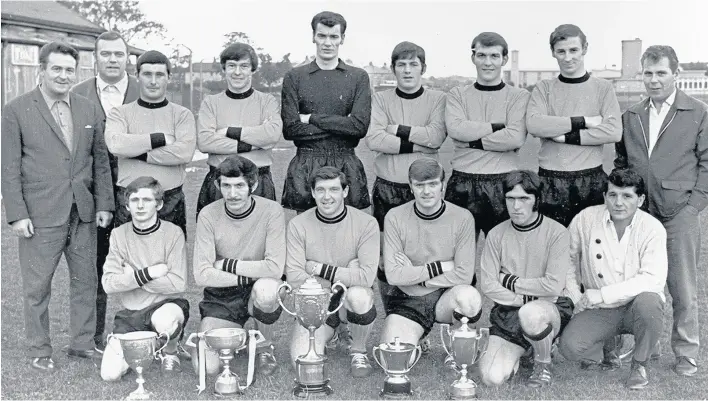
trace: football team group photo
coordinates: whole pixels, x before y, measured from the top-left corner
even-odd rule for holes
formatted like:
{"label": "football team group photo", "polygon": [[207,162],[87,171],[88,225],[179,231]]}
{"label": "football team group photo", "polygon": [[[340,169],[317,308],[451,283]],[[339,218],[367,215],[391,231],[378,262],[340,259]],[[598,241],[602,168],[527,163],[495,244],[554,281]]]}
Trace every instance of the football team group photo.
{"label": "football team group photo", "polygon": [[707,395],[705,360],[706,257],[701,252],[704,210],[708,204],[708,105],[680,85],[680,56],[670,42],[647,43],[635,60],[641,96],[624,105],[612,81],[596,75],[585,63],[592,41],[578,24],[529,21],[547,40],[543,45],[558,71],[526,88],[504,77],[513,57],[502,27],[468,37],[468,69],[477,72],[473,81],[442,90],[423,84],[431,51],[401,35],[386,62],[394,80],[389,88],[375,90],[369,72],[341,57],[349,36],[346,14],[325,10],[297,23],[309,27],[313,59],[287,70],[277,93],[254,89],[254,76],[267,62],[252,43],[232,42],[214,56],[227,89],[205,95],[190,109],[171,99],[167,91],[176,69],[172,56],[154,48],[141,51],[130,69],[132,47],[119,31],[107,30],[92,39],[95,75],[80,80],[80,50],[69,40],[52,40],[39,46],[37,84],[25,93],[4,101],[1,132],[2,202],[2,393],[11,399],[381,399],[586,399],[703,398]]}

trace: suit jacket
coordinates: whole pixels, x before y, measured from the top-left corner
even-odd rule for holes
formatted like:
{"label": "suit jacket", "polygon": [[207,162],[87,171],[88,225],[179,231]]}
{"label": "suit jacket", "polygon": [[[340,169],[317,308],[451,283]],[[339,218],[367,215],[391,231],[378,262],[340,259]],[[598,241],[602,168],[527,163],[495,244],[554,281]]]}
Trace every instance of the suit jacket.
{"label": "suit jacket", "polygon": [[[71,90],[71,92],[76,93],[89,99],[99,106],[100,115],[105,122],[106,116],[101,103],[97,90],[96,76],[85,80],[75,85]],[[139,84],[136,78],[128,75],[128,83],[122,104],[126,104],[134,101],[138,99],[140,93],[139,88]],[[109,151],[108,152],[111,169],[112,181],[115,185],[117,181],[118,175],[118,165],[116,157]]]}
{"label": "suit jacket", "polygon": [[69,94],[74,129],[73,138],[73,151],[69,151],[60,128],[50,111],[38,87],[12,100],[3,107],[2,114],[1,148],[2,162],[2,193],[5,203],[7,219],[10,223],[29,217],[35,227],[51,227],[65,224],[69,217],[72,205],[76,203],[80,221],[89,222],[94,221],[96,211],[114,211],[114,201],[108,156],[104,140],[104,122],[98,105],[75,93]]}
{"label": "suit jacket", "polygon": [[616,144],[616,152],[615,167],[631,167],[643,176],[647,189],[647,201],[644,205],[652,215],[663,221],[671,220],[685,205],[690,205],[701,211],[708,203],[708,106],[677,89],[676,97],[660,129],[658,138],[651,155],[648,154],[649,122],[649,98],[630,107],[622,116],[623,128],[622,140]]}

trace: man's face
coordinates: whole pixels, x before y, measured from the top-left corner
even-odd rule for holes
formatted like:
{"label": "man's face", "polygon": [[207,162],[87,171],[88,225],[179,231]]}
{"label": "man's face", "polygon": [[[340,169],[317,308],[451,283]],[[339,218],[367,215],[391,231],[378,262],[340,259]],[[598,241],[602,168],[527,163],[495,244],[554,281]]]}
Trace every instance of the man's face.
{"label": "man's face", "polygon": [[488,47],[477,44],[473,55],[472,56],[472,61],[476,68],[477,72],[477,81],[483,85],[495,85],[501,82],[502,67],[508,62],[508,56],[503,56],[503,47],[499,45],[491,46]]}
{"label": "man's face", "polygon": [[169,76],[166,65],[162,64],[142,64],[139,73],[138,78],[140,85],[141,98],[146,101],[154,103],[162,101],[165,97]]}
{"label": "man's face", "polygon": [[239,60],[226,60],[224,67],[224,72],[229,90],[235,93],[243,93],[249,90],[252,85],[252,77],[253,73],[251,59],[247,57]]}
{"label": "man's face", "polygon": [[317,58],[326,61],[337,59],[339,47],[344,42],[344,34],[341,33],[341,25],[338,24],[333,27],[329,27],[318,22],[313,37],[313,41],[316,45],[316,54]]}
{"label": "man's face", "polygon": [[76,79],[76,61],[71,55],[60,53],[50,53],[47,60],[45,69],[41,70],[41,79],[42,87],[46,92],[55,97],[64,97],[69,91]]}
{"label": "man's face", "polygon": [[505,200],[508,213],[513,223],[517,225],[524,226],[531,224],[538,217],[538,211],[533,210],[536,199],[535,195],[527,193],[519,183],[513,189],[505,194]]}
{"label": "man's face", "polygon": [[610,214],[612,221],[617,222],[631,220],[639,207],[641,207],[645,199],[644,195],[638,196],[634,187],[620,187],[616,186],[611,183],[608,183],[608,189],[604,195],[605,204]]}
{"label": "man's face", "polygon": [[669,60],[666,56],[655,63],[650,60],[646,59],[643,64],[643,81],[649,96],[654,100],[663,101],[675,90],[677,74],[671,71]]}
{"label": "man's face", "polygon": [[553,56],[557,61],[562,75],[564,76],[573,78],[578,77],[585,73],[584,56],[587,50],[587,46],[583,47],[580,37],[570,37],[556,43],[553,52]]}
{"label": "man's face", "polygon": [[162,208],[163,202],[156,200],[152,189],[148,188],[140,188],[139,190],[131,194],[130,194],[127,206],[132,218],[133,223],[145,223],[157,220],[157,211]]}
{"label": "man's face", "polygon": [[398,59],[394,66],[394,71],[397,81],[397,85],[400,90],[407,93],[412,93],[418,90],[421,86],[421,78],[424,71],[424,68],[419,58],[417,56],[412,59]]}
{"label": "man's face", "polygon": [[105,81],[109,83],[114,83],[119,81],[124,76],[127,60],[127,50],[123,41],[119,39],[115,40],[99,40],[97,46],[97,50],[95,54],[96,58],[99,76]]}
{"label": "man's face", "polygon": [[311,190],[312,195],[315,200],[319,212],[326,217],[334,217],[340,214],[343,210],[345,206],[344,201],[348,194],[348,187],[343,189],[339,178],[335,178],[333,179],[316,181],[315,188]]}
{"label": "man's face", "polygon": [[243,176],[237,177],[226,177],[222,176],[216,183],[225,201],[226,206],[230,212],[238,214],[246,210],[250,207],[251,199],[251,190],[247,182]]}
{"label": "man's face", "polygon": [[411,178],[410,184],[418,209],[429,214],[436,211],[440,206],[444,192],[444,185],[439,177],[434,179],[419,181]]}

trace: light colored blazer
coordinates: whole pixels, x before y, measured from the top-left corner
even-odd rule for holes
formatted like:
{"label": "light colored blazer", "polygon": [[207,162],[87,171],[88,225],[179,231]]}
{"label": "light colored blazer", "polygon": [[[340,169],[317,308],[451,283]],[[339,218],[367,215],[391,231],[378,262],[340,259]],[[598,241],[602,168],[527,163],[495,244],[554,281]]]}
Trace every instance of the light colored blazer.
{"label": "light colored blazer", "polygon": [[104,122],[98,105],[75,93],[69,94],[74,129],[73,138],[73,151],[69,151],[60,128],[50,111],[38,87],[10,101],[3,107],[1,138],[2,193],[5,205],[7,219],[10,223],[27,218],[32,219],[34,227],[50,227],[62,225],[68,220],[72,205],[76,203],[80,221],[89,222],[95,220],[96,211],[114,211],[114,201],[108,155],[104,140]]}

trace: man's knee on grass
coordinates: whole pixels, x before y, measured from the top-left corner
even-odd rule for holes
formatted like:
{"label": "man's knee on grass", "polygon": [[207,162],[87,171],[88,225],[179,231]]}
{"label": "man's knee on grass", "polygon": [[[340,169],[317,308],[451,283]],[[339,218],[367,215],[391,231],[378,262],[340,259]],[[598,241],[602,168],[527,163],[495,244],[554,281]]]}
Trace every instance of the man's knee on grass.
{"label": "man's knee on grass", "polygon": [[493,387],[500,386],[508,381],[511,376],[518,370],[520,357],[522,356],[525,350],[521,347],[493,334],[490,338],[486,353],[483,354],[479,362],[480,375],[483,383],[488,386]]}

